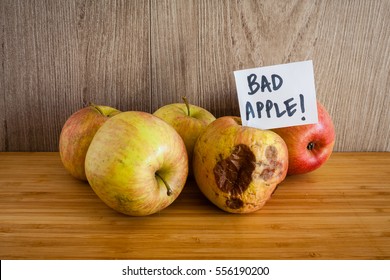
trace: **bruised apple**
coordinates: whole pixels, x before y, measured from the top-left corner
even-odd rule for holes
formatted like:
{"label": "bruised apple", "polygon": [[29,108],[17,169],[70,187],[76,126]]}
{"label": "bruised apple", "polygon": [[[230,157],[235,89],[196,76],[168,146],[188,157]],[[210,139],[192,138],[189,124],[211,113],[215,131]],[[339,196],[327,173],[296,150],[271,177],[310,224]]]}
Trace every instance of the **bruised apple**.
{"label": "bruised apple", "polygon": [[317,102],[318,120],[317,124],[312,124],[272,129],[283,138],[287,145],[289,153],[289,160],[288,175],[302,174],[310,172],[315,170],[322,166],[329,158],[332,153],[335,141],[335,129],[331,117],[325,108],[321,103]]}
{"label": "bruised apple", "polygon": [[180,194],[186,181],[188,172],[188,159],[184,143],[179,134],[168,124],[157,117],[145,112],[129,111],[117,115],[108,120],[98,131],[92,141],[88,150],[85,162],[85,168],[88,181],[94,191],[105,204],[119,212],[133,216],[144,216],[158,212],[170,205]]}
{"label": "bruised apple", "polygon": [[59,151],[61,160],[66,170],[75,178],[86,181],[85,169],[84,167],[86,154],[90,144],[95,134],[102,124],[106,122],[111,117],[121,112],[113,107],[92,104],[92,105],[81,109],[71,115],[65,123],[61,131],[59,142]]}
{"label": "bruised apple", "polygon": [[256,211],[263,207],[279,183],[283,181],[287,173],[288,161],[288,153],[286,145],[282,138],[275,133],[271,131],[242,126],[240,117],[225,116],[219,118],[210,124],[198,139],[194,149],[193,167],[195,179],[201,191],[210,201],[223,210],[233,213],[248,213]]}

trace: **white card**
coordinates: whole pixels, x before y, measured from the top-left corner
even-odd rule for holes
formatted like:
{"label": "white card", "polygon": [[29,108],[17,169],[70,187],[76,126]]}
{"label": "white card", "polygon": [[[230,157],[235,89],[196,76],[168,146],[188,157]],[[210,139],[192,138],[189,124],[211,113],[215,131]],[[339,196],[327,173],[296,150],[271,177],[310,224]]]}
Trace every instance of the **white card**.
{"label": "white card", "polygon": [[299,62],[263,67],[234,71],[240,111],[242,121],[242,125],[264,129],[268,129],[316,123],[318,122],[317,105],[314,78],[314,74],[312,60]]}

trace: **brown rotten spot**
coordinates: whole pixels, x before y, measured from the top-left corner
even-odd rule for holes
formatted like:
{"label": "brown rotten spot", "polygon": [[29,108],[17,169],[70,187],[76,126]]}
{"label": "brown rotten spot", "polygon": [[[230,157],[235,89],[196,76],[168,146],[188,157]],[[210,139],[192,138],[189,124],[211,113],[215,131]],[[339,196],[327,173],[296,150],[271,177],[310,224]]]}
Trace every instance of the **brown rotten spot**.
{"label": "brown rotten spot", "polygon": [[256,164],[255,160],[255,156],[249,148],[249,147],[243,144],[239,144],[234,147],[232,153],[228,157],[224,159],[220,159],[215,166],[213,170],[216,182],[219,189],[225,193],[229,193],[230,195],[235,196],[242,194],[248,187],[252,179],[252,174],[255,168]]}
{"label": "brown rotten spot", "polygon": [[244,203],[241,199],[237,198],[230,198],[232,199],[227,199],[226,202],[226,206],[232,209],[238,209],[242,207],[243,207]]}

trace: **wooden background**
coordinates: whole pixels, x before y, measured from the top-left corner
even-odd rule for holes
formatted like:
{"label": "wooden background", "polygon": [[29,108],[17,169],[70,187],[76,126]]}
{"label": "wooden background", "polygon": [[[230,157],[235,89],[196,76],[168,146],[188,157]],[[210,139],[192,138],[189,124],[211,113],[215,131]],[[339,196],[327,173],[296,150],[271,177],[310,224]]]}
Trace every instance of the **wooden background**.
{"label": "wooden background", "polygon": [[191,102],[204,107],[217,116],[239,114],[233,71],[253,67],[313,59],[317,97],[325,106],[333,117],[337,135],[335,151],[390,151],[389,71],[390,67],[390,0],[325,1],[265,1],[167,0],[128,1],[54,0],[0,0],[0,39],[1,43],[0,94],[0,151],[57,151],[60,130],[68,117],[89,102],[112,106],[122,110],[140,110],[151,112],[165,104],[179,101],[184,94]]}

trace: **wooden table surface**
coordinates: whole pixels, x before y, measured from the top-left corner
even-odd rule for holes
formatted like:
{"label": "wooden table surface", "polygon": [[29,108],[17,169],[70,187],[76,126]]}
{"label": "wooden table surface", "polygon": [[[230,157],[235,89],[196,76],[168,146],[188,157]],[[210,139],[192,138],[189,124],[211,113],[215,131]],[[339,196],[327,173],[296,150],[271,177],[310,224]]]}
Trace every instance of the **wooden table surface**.
{"label": "wooden table surface", "polygon": [[256,213],[242,215],[225,213],[214,206],[204,198],[193,181],[189,181],[179,198],[169,207],[161,212],[147,217],[132,217],[119,214],[103,204],[88,185],[70,177],[63,168],[58,153],[0,153],[0,259],[390,259],[390,153],[334,153],[326,164],[318,170],[308,174],[289,177],[281,184],[265,207]]}

